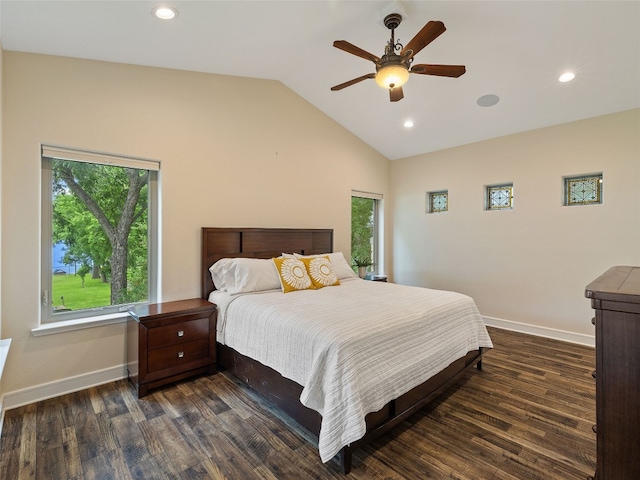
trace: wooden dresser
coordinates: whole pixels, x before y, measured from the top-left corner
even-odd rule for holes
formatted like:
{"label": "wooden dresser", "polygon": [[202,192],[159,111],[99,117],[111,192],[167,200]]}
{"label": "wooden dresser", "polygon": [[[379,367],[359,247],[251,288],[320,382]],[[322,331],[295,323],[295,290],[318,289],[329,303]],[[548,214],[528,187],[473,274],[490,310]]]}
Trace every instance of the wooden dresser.
{"label": "wooden dresser", "polygon": [[597,467],[595,476],[596,480],[627,480],[640,479],[640,267],[617,266],[611,268],[587,286],[585,294],[590,300],[595,313],[596,347],[596,413]]}
{"label": "wooden dresser", "polygon": [[216,328],[217,310],[215,305],[201,298],[140,306],[130,309],[127,327],[127,366],[129,378],[137,389],[138,397],[146,395],[149,389],[198,374],[216,372]]}

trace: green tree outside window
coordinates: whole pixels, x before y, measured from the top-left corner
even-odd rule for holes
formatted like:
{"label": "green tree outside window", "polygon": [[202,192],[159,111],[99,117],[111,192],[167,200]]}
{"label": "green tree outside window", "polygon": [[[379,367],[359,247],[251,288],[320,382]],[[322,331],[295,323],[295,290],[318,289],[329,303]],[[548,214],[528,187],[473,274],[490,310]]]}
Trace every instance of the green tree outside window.
{"label": "green tree outside window", "polygon": [[376,201],[375,199],[352,196],[351,217],[351,255],[353,267],[357,273],[357,266],[365,266],[368,271],[372,271],[376,252],[374,250],[375,246],[376,216]]}

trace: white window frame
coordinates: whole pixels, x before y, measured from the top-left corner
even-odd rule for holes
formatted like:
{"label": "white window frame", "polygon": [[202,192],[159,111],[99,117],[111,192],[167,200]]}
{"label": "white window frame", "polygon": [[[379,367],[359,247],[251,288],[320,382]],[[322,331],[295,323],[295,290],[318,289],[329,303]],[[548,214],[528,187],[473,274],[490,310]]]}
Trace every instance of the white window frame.
{"label": "white window frame", "polygon": [[148,243],[148,275],[149,298],[146,303],[155,303],[158,298],[160,278],[159,258],[160,212],[159,191],[160,161],[76,149],[51,145],[41,145],[42,182],[41,217],[42,226],[41,235],[41,282],[40,327],[31,331],[35,336],[103,324],[115,323],[126,320],[128,305],[124,304],[104,307],[52,314],[50,307],[50,296],[53,272],[52,263],[52,179],[51,158],[81,162],[149,170],[149,185],[148,220],[149,224]]}

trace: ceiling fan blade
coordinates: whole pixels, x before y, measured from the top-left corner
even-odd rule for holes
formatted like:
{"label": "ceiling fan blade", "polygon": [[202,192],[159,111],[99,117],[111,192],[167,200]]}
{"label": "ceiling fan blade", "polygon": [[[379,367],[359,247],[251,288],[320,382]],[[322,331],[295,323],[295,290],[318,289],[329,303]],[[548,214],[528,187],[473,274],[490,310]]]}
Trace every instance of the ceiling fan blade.
{"label": "ceiling fan blade", "polygon": [[422,64],[412,65],[410,72],[411,73],[426,75],[430,75],[450,77],[459,77],[465,73],[466,69],[464,65],[444,65]]}
{"label": "ceiling fan blade", "polygon": [[442,21],[429,21],[402,50],[401,54],[405,54],[409,50],[413,50],[412,57],[447,30],[446,29]]}
{"label": "ceiling fan blade", "polygon": [[396,102],[400,100],[404,97],[402,88],[403,87],[399,86],[393,88],[389,90],[390,94],[390,101],[392,102]]}
{"label": "ceiling fan blade", "polygon": [[337,91],[355,84],[367,79],[371,79],[375,78],[375,74],[374,73],[370,73],[343,83],[330,88],[333,91]]}
{"label": "ceiling fan blade", "polygon": [[338,40],[333,42],[333,46],[346,52],[376,63],[380,62],[380,58],[344,40]]}

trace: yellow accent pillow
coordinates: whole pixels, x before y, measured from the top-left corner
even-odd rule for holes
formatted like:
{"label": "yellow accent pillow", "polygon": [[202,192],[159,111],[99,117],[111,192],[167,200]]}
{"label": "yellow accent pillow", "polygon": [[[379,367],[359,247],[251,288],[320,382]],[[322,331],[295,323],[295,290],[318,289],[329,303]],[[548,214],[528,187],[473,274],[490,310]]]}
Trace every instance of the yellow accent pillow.
{"label": "yellow accent pillow", "polygon": [[313,289],[315,288],[308,274],[304,263],[293,257],[281,257],[277,258],[272,258],[278,272],[283,293],[286,293],[298,290]]}
{"label": "yellow accent pillow", "polygon": [[315,288],[321,288],[327,286],[332,286],[341,284],[334,270],[328,255],[322,256],[299,257],[304,264],[311,280]]}

